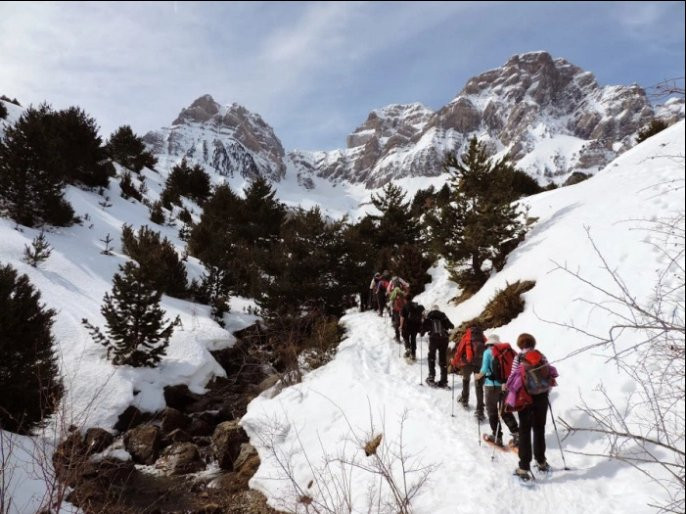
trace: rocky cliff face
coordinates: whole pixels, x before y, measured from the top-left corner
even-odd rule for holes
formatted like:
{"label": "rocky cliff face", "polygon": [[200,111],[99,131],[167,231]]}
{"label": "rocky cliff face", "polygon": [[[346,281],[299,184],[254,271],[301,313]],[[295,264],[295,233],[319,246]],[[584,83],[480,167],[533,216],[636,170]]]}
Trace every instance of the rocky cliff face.
{"label": "rocky cliff face", "polygon": [[[328,152],[291,152],[289,156],[303,176],[314,174],[336,181],[345,180],[377,187],[393,179],[409,176],[433,176],[443,172],[441,164],[447,151],[461,152],[469,138],[476,136],[487,143],[494,154],[507,155],[521,168],[544,184],[552,180],[561,183],[574,171],[593,173],[633,144],[635,134],[656,115],[643,90],[638,86],[599,86],[594,75],[562,59],[555,59],[545,52],[535,52],[513,56],[501,67],[483,73],[471,79],[449,104],[434,113],[419,104],[394,105],[371,112],[366,122],[347,137],[347,149]],[[665,117],[683,116],[683,103],[680,107],[659,113]]]}
{"label": "rocky cliff face", "polygon": [[257,114],[252,113],[238,104],[223,106],[219,104],[209,95],[204,95],[194,101],[189,107],[182,110],[170,127],[150,132],[143,137],[159,159],[174,163],[182,158],[204,165],[208,169],[225,176],[230,177],[237,175],[247,178],[262,176],[274,181],[279,181],[284,177],[286,169],[284,161],[285,152],[281,143],[270,126]]}

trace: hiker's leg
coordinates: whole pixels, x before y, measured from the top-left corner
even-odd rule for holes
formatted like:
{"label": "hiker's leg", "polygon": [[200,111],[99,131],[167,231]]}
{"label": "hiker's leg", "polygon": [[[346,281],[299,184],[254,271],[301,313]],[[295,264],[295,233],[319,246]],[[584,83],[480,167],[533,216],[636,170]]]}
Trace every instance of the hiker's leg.
{"label": "hiker's leg", "polygon": [[435,337],[430,337],[428,359],[429,373],[429,377],[434,378],[435,376],[435,365],[436,359],[437,343]]}
{"label": "hiker's leg", "polygon": [[466,405],[469,403],[470,389],[470,384],[471,370],[469,366],[462,367],[462,390],[461,394],[460,401]]}
{"label": "hiker's leg", "polygon": [[493,434],[497,434],[499,421],[498,410],[498,404],[500,396],[500,388],[493,386],[485,386],[485,403],[489,424]]}
{"label": "hiker's leg", "polygon": [[439,362],[441,373],[440,383],[447,384],[447,357],[448,337],[443,337],[438,342]]}
{"label": "hiker's leg", "polygon": [[476,398],[477,400],[476,411],[483,414],[484,410],[484,393],[483,386],[484,388],[485,377],[483,377],[479,380],[474,380],[475,386]]}
{"label": "hiker's leg", "polygon": [[545,428],[548,406],[548,393],[538,395],[534,395],[532,408],[533,410],[532,420],[533,436],[533,444],[534,456],[537,462],[542,463],[546,461],[545,453],[546,451],[545,432]]}
{"label": "hiker's leg", "polygon": [[417,331],[412,330],[409,332],[410,348],[411,356],[416,357],[416,353],[417,343],[416,341],[417,337]]}
{"label": "hiker's leg", "polygon": [[533,406],[530,405],[519,411],[519,446],[518,450],[519,458],[519,468],[525,470],[530,470],[530,464],[532,456],[531,440],[531,436],[533,412]]}

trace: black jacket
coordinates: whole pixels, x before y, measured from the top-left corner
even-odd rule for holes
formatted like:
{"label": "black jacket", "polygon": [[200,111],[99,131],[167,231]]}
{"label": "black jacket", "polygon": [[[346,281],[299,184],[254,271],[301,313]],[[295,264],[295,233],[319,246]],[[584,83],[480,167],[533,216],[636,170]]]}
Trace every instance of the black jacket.
{"label": "black jacket", "polygon": [[448,331],[454,327],[453,323],[450,321],[444,313],[438,310],[433,310],[428,313],[427,316],[422,325],[421,334],[427,333],[431,336],[448,336]]}

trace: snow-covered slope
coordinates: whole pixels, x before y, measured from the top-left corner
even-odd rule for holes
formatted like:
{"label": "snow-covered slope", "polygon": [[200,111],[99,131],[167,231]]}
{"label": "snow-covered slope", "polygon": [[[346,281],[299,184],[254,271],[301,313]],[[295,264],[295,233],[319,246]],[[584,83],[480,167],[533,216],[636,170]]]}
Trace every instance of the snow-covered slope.
{"label": "snow-covered slope", "polygon": [[[385,445],[397,452],[400,439],[400,418],[407,412],[402,433],[403,451],[421,464],[438,466],[429,483],[413,502],[414,512],[438,514],[466,513],[599,512],[610,513],[651,512],[649,505],[660,493],[652,482],[629,466],[574,454],[569,451],[601,452],[605,449],[599,438],[579,436],[566,440],[567,462],[576,470],[557,473],[531,490],[518,487],[510,476],[517,463],[511,455],[498,453],[492,461],[490,448],[480,447],[474,416],[459,409],[451,418],[451,392],[420,387],[420,366],[426,366],[426,356],[412,366],[400,358],[387,318],[351,311],[342,319],[348,333],[332,362],[305,377],[302,383],[289,388],[272,398],[266,393],[252,401],[243,422],[259,452],[263,463],[250,484],[267,494],[273,504],[304,510],[300,497],[335,494],[334,480],[347,485],[354,512],[366,512],[369,490],[382,484],[379,476],[341,463],[351,458],[365,464],[360,447],[351,437],[383,432]],[[594,255],[585,226],[613,269],[624,279],[639,302],[650,299],[657,269],[665,267],[664,257],[649,243],[654,236],[634,229],[637,218],[650,220],[684,213],[684,125],[682,121],[622,155],[589,181],[528,198],[532,216],[539,218],[524,242],[511,254],[503,271],[492,277],[478,294],[456,307],[448,302],[458,292],[441,263],[431,270],[433,281],[418,300],[426,306],[438,303],[456,325],[477,315],[497,290],[519,279],[536,280],[536,286],[525,295],[526,310],[506,326],[496,329],[503,341],[514,341],[520,332],[534,333],[541,349],[560,369],[559,387],[550,395],[555,415],[578,422],[585,421],[575,409],[582,396],[593,405],[600,400],[595,388],[602,382],[611,398],[620,404],[637,386],[605,361],[609,352],[598,350],[572,358],[564,358],[590,342],[573,331],[541,320],[573,324],[591,332],[606,334],[612,322],[606,313],[581,300],[604,301],[599,292],[556,268],[555,261],[569,266],[597,285],[614,289],[610,278]],[[548,460],[557,468],[562,464],[550,418],[547,427]],[[316,481],[323,458],[335,459],[325,485]],[[390,499],[388,487],[381,492],[383,502]],[[295,482],[284,479],[289,473]]]}
{"label": "snow-covered slope", "polygon": [[[27,228],[16,229],[14,221],[0,216],[0,264],[10,264],[20,272],[28,275],[32,284],[41,292],[43,304],[57,311],[53,332],[56,342],[60,369],[64,377],[67,394],[64,404],[68,406],[76,424],[85,427],[95,426],[112,427],[119,414],[130,404],[152,411],[164,408],[163,386],[184,383],[197,392],[215,375],[221,376],[225,373],[208,352],[231,345],[235,338],[229,333],[251,324],[255,317],[242,312],[251,302],[239,299],[232,300],[232,313],[227,316],[227,331],[211,319],[208,307],[163,295],[162,304],[169,320],[180,314],[183,325],[175,331],[166,356],[157,369],[135,369],[127,366],[115,367],[106,359],[105,349],[94,342],[81,322],[84,317],[95,325],[104,326],[104,319],[100,312],[103,296],[111,290],[113,273],[129,258],[121,253],[121,230],[124,222],[136,228],[146,224],[169,239],[181,255],[186,245],[178,238],[179,222],[159,226],[150,221],[148,207],[138,202],[121,198],[118,180],[112,179],[103,196],[71,186],[67,186],[66,197],[84,223],[64,228],[50,228],[45,234],[53,250],[51,256],[36,269],[22,261],[24,249],[40,231]],[[157,200],[163,188],[165,176],[144,168],[143,173],[148,190],[146,197],[151,201]],[[202,275],[203,266],[190,256],[186,265],[190,279]],[[108,233],[113,241],[114,256],[101,255],[104,245],[101,241]],[[16,120],[21,114],[22,108],[7,104],[12,109],[8,121]],[[189,203],[188,207],[199,213],[197,205]]]}

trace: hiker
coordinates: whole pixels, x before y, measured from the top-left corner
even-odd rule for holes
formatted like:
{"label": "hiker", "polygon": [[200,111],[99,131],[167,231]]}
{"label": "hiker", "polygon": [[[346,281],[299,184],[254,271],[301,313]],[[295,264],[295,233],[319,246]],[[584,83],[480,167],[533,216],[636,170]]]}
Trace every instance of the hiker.
{"label": "hiker", "polygon": [[502,426],[500,422],[500,416],[513,437],[508,446],[513,447],[518,446],[519,430],[517,422],[512,412],[504,412],[504,404],[505,394],[503,386],[509,377],[516,353],[508,343],[501,343],[498,334],[491,334],[487,339],[485,344],[486,348],[483,354],[481,371],[473,377],[477,380],[484,378],[485,405],[489,423],[492,433],[484,435],[484,439],[499,446],[503,447],[503,439]]}
{"label": "hiker", "polygon": [[556,385],[557,370],[550,364],[542,353],[535,349],[536,343],[534,336],[523,332],[517,339],[517,346],[521,351],[514,360],[511,372],[506,384],[506,408],[510,410],[517,410],[519,418],[519,466],[515,471],[515,475],[525,480],[530,478],[530,465],[532,458],[532,430],[533,432],[533,455],[540,471],[550,471],[546,458],[545,427],[549,400],[548,396],[551,388]]}
{"label": "hiker", "polygon": [[375,293],[376,295],[378,311],[379,316],[383,317],[383,313],[386,307],[386,294],[387,288],[389,284],[389,279],[387,278],[389,275],[388,271],[384,271],[384,274],[381,275],[376,285]]}
{"label": "hiker", "polygon": [[[421,334],[429,333],[429,351],[428,355],[429,373],[426,383],[433,386],[443,387],[447,387],[447,349],[449,341],[448,331],[454,327],[453,323],[449,320],[445,314],[439,310],[438,305],[433,305],[431,310],[427,315],[422,325]],[[439,354],[439,363],[441,371],[441,377],[439,382],[435,384],[435,370],[436,354],[437,350]]]}
{"label": "hiker", "polygon": [[[452,368],[460,370],[463,378],[462,391],[461,395],[458,401],[465,409],[468,409],[470,392],[469,391],[471,375],[479,372],[481,368],[486,339],[481,328],[478,324],[473,323],[467,330],[460,340],[450,364]],[[474,383],[477,403],[476,407],[475,416],[480,422],[485,420],[483,390],[484,378],[478,379],[475,377]]]}
{"label": "hiker", "polygon": [[416,359],[416,338],[418,333],[422,327],[422,316],[425,309],[423,306],[415,302],[410,293],[407,297],[407,302],[402,309],[400,313],[400,328],[405,346],[405,357],[415,361]]}
{"label": "hiker", "polygon": [[401,312],[406,303],[407,303],[406,296],[409,292],[409,287],[405,288],[401,286],[400,282],[396,281],[396,286],[390,293],[389,297],[391,308],[391,313],[392,325],[394,329],[396,342],[400,343],[400,320]]}
{"label": "hiker", "polygon": [[376,298],[376,294],[378,283],[381,278],[381,272],[376,272],[373,277],[369,285],[367,305],[375,310],[377,309]]}

